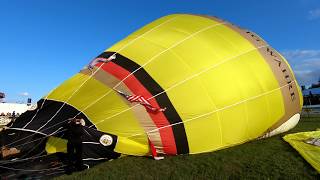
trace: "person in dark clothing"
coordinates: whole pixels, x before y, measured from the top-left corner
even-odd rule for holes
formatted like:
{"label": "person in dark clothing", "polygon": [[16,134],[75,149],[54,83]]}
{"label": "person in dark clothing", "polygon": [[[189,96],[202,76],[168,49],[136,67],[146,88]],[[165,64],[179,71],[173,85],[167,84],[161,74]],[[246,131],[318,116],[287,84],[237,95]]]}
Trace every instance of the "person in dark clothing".
{"label": "person in dark clothing", "polygon": [[77,118],[70,119],[70,120],[67,125],[67,141],[68,139],[67,146],[68,164],[69,168],[74,169],[74,168],[79,171],[84,169],[84,167],[82,159],[82,137],[84,133],[84,129],[85,121],[79,116],[75,117]]}
{"label": "person in dark clothing", "polygon": [[15,121],[16,117],[16,115],[15,111],[13,111],[11,117],[11,121]]}

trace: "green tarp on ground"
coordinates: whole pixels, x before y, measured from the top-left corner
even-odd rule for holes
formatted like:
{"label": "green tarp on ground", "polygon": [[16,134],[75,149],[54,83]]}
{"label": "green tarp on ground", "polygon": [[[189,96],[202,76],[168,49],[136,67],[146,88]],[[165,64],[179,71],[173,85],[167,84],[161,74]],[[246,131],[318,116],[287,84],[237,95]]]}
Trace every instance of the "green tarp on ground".
{"label": "green tarp on ground", "polygon": [[293,134],[288,134],[282,138],[286,141],[300,153],[306,160],[308,162],[320,173],[320,130],[316,131],[306,132],[302,132]]}

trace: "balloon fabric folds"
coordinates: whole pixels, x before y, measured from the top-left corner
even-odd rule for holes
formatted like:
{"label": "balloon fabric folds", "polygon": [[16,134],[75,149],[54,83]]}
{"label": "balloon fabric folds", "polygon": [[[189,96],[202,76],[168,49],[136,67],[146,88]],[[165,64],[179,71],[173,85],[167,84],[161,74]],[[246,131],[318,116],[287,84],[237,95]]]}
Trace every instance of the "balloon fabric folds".
{"label": "balloon fabric folds", "polygon": [[161,18],[143,27],[112,46],[98,56],[86,67],[42,98],[38,103],[37,109],[25,113],[12,125],[11,130],[37,134],[46,138],[41,147],[45,149],[47,153],[61,152],[65,151],[64,125],[67,119],[80,114],[86,121],[86,135],[83,143],[84,151],[84,159],[95,158],[109,158],[111,153],[144,156],[151,155],[151,147],[155,148],[157,153],[170,155],[203,153],[233,146],[258,138],[268,137],[288,130],[295,126],[299,121],[302,104],[302,97],[299,86],[289,65],[285,58],[256,34],[215,17],[189,14],[173,14]]}

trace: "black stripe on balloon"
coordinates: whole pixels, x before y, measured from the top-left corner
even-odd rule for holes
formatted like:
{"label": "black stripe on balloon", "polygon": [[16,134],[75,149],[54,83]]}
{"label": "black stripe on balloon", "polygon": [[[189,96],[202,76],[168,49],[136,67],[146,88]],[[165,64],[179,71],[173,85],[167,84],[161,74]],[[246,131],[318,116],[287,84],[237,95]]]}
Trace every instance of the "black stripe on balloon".
{"label": "black stripe on balloon", "polygon": [[[13,124],[11,128],[23,128],[27,123],[26,129],[34,130],[35,131],[41,127],[46,123],[48,124],[39,130],[41,132],[46,134],[50,134],[54,132],[65,125],[67,122],[66,120],[73,117],[79,113],[80,111],[70,105],[63,102],[52,100],[47,100],[43,103],[44,99],[42,99],[37,102],[37,109],[31,111],[27,111],[18,117]],[[81,112],[79,115],[85,120],[87,126],[93,125],[87,117]],[[42,102],[43,105],[41,109]],[[32,117],[34,119],[31,121]]]}
{"label": "black stripe on balloon", "polygon": [[[139,65],[133,61],[119,54],[116,54],[116,59],[111,61],[120,66],[130,72],[134,72],[134,75],[147,90],[154,96],[160,93],[162,94],[155,97],[155,99],[161,108],[168,108],[163,112],[170,124],[179,123],[171,127],[172,128],[175,140],[177,152],[179,154],[185,154],[189,153],[189,148],[186,134],[185,130],[184,125],[181,118],[175,109],[166,93],[163,93],[164,89]],[[115,52],[104,52],[97,57],[107,58],[111,56]],[[135,72],[134,71],[139,68],[139,70]]]}
{"label": "black stripe on balloon", "polygon": [[[98,144],[83,143],[84,151],[83,150],[84,156],[83,158],[102,158],[114,159],[119,155],[121,154],[114,152],[115,147],[118,140],[118,137],[115,135],[103,132],[97,130],[92,128],[84,127],[85,132],[85,136],[83,136],[82,141],[85,142],[91,142],[100,143]],[[102,135],[106,135],[110,137],[112,141],[110,142],[110,140],[107,142],[111,143],[109,144],[105,144],[105,146],[100,142]],[[84,149],[88,148],[89,150],[87,151]]]}

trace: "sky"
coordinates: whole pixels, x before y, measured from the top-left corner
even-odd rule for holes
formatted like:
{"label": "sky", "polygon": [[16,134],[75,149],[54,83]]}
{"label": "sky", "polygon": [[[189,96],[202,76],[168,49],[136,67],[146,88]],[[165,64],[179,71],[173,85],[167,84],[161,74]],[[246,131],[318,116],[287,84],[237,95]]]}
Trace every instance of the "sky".
{"label": "sky", "polygon": [[148,0],[120,0],[114,1],[100,0],[0,0],[0,61],[1,65],[0,78],[0,92],[6,92],[6,101],[11,102],[24,101],[28,96],[37,101],[51,90],[76,73],[95,57],[109,47],[143,26],[165,15],[177,13],[186,13],[212,15],[220,18],[257,33],[274,48],[279,51],[287,58],[293,69],[300,85],[308,85],[319,80],[320,72],[320,0],[270,0],[266,1],[250,0],[160,0],[156,1]]}

